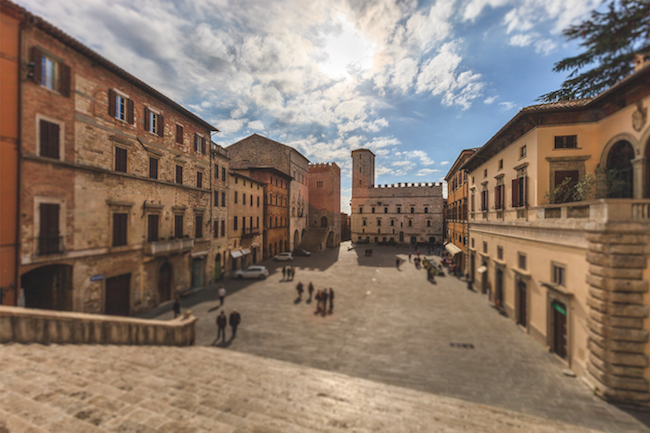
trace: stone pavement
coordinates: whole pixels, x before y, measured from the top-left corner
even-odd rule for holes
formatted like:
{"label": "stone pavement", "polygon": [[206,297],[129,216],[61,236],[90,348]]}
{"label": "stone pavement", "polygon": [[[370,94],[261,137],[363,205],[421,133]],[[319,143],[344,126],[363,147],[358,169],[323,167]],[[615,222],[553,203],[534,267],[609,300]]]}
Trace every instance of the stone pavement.
{"label": "stone pavement", "polygon": [[[224,281],[228,294],[225,304],[227,313],[235,306],[242,314],[242,322],[236,339],[216,345],[234,350],[432,393],[610,432],[629,432],[650,431],[638,418],[647,421],[649,415],[644,411],[622,410],[593,396],[580,379],[562,375],[565,366],[511,322],[491,308],[482,295],[467,290],[464,282],[453,277],[439,277],[435,285],[426,281],[425,273],[406,261],[399,271],[394,267],[396,254],[406,260],[409,250],[390,247],[374,247],[374,257],[364,257],[364,245],[348,251],[349,242],[336,249],[293,260],[297,270],[294,282],[283,282],[279,264],[266,262],[272,275],[265,281]],[[206,290],[183,302],[199,319],[197,326],[197,344],[210,345],[216,336],[215,318],[219,310],[215,288]],[[306,286],[311,280],[317,288],[333,287],[336,293],[333,314],[322,317],[314,314],[315,306],[297,298],[295,287],[299,280]],[[171,318],[168,311],[157,318]]]}
{"label": "stone pavement", "polygon": [[180,347],[84,345],[51,346],[10,344],[0,348],[0,433],[95,433],[110,432],[133,433],[196,433],[200,432],[239,433],[372,433],[380,432],[513,433],[595,432],[588,429],[403,388],[251,355],[209,347]]}

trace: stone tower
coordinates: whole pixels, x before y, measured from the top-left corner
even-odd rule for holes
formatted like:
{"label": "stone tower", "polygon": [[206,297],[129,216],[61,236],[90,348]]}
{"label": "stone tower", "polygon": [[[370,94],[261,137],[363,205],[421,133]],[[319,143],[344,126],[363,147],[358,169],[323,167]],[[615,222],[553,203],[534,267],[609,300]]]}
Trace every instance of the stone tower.
{"label": "stone tower", "polygon": [[368,188],[374,187],[374,180],[375,156],[369,149],[358,149],[351,152],[353,161],[352,168],[352,197],[367,196],[368,192]]}

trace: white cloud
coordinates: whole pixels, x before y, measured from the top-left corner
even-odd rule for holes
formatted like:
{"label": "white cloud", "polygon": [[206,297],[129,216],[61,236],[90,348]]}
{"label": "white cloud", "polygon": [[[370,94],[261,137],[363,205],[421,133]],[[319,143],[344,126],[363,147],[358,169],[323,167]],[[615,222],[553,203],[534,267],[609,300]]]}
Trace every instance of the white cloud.
{"label": "white cloud", "polygon": [[450,162],[448,161],[443,161],[439,164],[442,166],[448,165]]}
{"label": "white cloud", "polygon": [[421,169],[414,175],[422,177],[423,176],[428,176],[433,175],[431,174],[441,171],[437,169]]}
{"label": "white cloud", "polygon": [[511,37],[508,42],[510,46],[524,47],[529,46],[534,40],[537,34],[533,33],[527,34],[517,34]]}
{"label": "white cloud", "polygon": [[510,101],[506,101],[498,104],[499,108],[503,111],[506,111],[516,107],[518,105],[515,103]]}
{"label": "white cloud", "polygon": [[248,119],[227,119],[219,122],[217,126],[221,133],[226,134],[230,134],[239,131],[243,127],[247,120]]}
{"label": "white cloud", "polygon": [[557,46],[557,43],[550,39],[540,39],[542,40],[538,40],[535,44],[535,51],[538,53],[542,53],[545,55],[547,55],[554,51]]}
{"label": "white cloud", "polygon": [[483,100],[484,104],[489,105],[493,103],[499,97],[497,96],[487,97],[484,101]]}
{"label": "white cloud", "polygon": [[263,122],[259,120],[255,120],[248,123],[247,127],[252,130],[263,131],[265,130]]}

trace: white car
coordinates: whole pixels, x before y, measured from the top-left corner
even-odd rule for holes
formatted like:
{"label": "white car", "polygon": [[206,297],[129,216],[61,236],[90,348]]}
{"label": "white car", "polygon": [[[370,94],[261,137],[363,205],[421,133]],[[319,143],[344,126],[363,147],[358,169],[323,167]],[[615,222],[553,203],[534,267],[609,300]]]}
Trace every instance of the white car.
{"label": "white car", "polygon": [[250,266],[243,270],[236,270],[233,274],[233,278],[241,279],[246,278],[250,278],[265,279],[270,274],[265,266]]}
{"label": "white car", "polygon": [[274,257],[274,260],[279,261],[292,261],[293,259],[292,253],[290,252],[284,252],[280,254],[279,254]]}

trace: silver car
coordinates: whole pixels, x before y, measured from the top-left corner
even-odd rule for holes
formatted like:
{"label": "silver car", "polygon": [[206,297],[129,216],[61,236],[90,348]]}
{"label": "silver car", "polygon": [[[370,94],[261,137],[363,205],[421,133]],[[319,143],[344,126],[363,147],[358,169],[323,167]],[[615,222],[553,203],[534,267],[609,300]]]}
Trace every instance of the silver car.
{"label": "silver car", "polygon": [[264,279],[270,274],[265,266],[250,266],[243,270],[236,270],[233,274],[233,278],[241,279],[245,278],[249,278]]}
{"label": "silver car", "polygon": [[276,261],[292,261],[293,259],[292,253],[290,252],[284,252],[275,256],[274,259]]}

